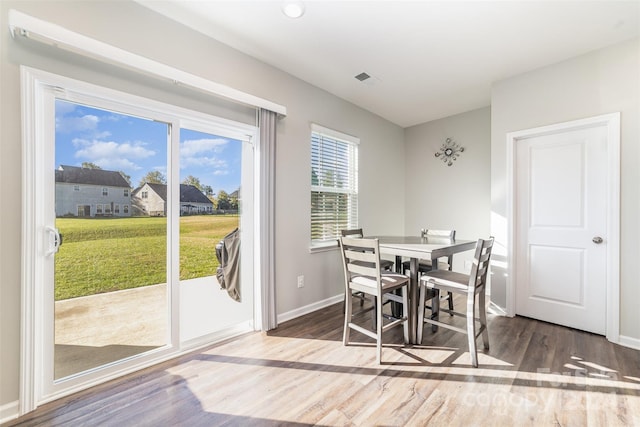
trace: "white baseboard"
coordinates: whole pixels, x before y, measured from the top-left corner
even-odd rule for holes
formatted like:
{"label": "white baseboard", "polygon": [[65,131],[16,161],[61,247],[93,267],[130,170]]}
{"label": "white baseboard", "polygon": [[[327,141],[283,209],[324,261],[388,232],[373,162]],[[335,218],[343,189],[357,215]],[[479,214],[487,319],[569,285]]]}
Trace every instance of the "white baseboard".
{"label": "white baseboard", "polygon": [[253,321],[246,321],[223,329],[207,335],[189,340],[181,344],[181,352],[190,352],[200,348],[208,347],[250,332],[254,332]]}
{"label": "white baseboard", "polygon": [[278,314],[277,318],[278,324],[282,323],[307,314],[334,304],[343,301],[344,297],[343,293],[340,294],[327,299],[310,304],[284,313]]}
{"label": "white baseboard", "polygon": [[0,424],[4,424],[19,417],[19,401],[15,401],[0,406]]}
{"label": "white baseboard", "polygon": [[507,311],[503,308],[497,305],[493,302],[490,302],[487,310],[491,313],[494,314],[501,316],[506,316],[508,317]]}
{"label": "white baseboard", "polygon": [[[639,350],[640,350],[640,339],[621,335],[619,335],[617,340],[611,340],[612,343]],[[508,316],[507,312],[502,308],[492,302],[490,302],[488,309],[489,312],[498,315],[504,316]]]}
{"label": "white baseboard", "polygon": [[620,334],[617,344],[638,350],[640,350],[640,339],[635,338],[621,335]]}

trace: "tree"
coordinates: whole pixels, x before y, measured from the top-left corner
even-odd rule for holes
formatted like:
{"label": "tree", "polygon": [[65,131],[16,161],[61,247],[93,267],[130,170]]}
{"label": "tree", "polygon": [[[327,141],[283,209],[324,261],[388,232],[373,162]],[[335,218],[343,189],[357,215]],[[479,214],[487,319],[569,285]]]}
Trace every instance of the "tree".
{"label": "tree", "polygon": [[182,184],[189,185],[191,185],[197,188],[204,193],[202,185],[200,182],[199,178],[189,175],[183,180]]}
{"label": "tree", "polygon": [[151,171],[146,174],[141,180],[139,186],[141,186],[145,183],[162,184],[166,184],[166,178],[162,173],[162,172],[155,170],[156,171]]}
{"label": "tree", "polygon": [[82,168],[93,169],[101,170],[103,169],[99,166],[91,162],[82,162],[81,166]]}
{"label": "tree", "polygon": [[217,208],[223,210],[227,210],[231,209],[231,206],[229,194],[225,191],[224,190],[220,190],[217,196],[218,204]]}
{"label": "tree", "polygon": [[211,201],[213,205],[213,209],[216,210],[218,209],[218,205],[217,200],[214,194],[209,194],[211,195],[207,195],[207,198]]}
{"label": "tree", "polygon": [[201,191],[208,197],[214,196],[213,195],[213,190],[211,186],[209,185],[203,185]]}
{"label": "tree", "polygon": [[230,208],[228,209],[236,210],[240,209],[239,208],[238,198],[239,196],[239,189],[235,191],[229,195]]}
{"label": "tree", "polygon": [[131,176],[122,171],[119,171],[119,172],[121,175],[127,182],[130,188],[131,186],[132,188]]}

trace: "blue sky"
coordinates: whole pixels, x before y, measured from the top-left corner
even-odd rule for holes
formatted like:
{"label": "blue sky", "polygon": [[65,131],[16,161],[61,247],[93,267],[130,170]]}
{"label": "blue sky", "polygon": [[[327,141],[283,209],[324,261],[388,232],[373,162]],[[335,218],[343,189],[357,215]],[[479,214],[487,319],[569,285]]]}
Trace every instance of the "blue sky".
{"label": "blue sky", "polygon": [[[132,186],[136,187],[144,176],[150,171],[160,170],[166,177],[167,167],[167,125],[161,123],[72,103],[56,99],[56,134],[55,167],[63,165],[81,166],[82,162],[91,162],[107,170],[122,171],[131,176]],[[241,142],[187,129],[180,129],[180,181],[189,175],[197,177],[203,185],[210,185],[216,194],[220,189],[230,193],[240,188]]]}

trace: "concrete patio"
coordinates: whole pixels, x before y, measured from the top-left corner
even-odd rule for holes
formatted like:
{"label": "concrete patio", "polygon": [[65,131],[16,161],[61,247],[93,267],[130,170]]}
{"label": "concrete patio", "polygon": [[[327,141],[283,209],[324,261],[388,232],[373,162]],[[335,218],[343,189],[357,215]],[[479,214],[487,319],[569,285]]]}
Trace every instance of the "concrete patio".
{"label": "concrete patio", "polygon": [[59,301],[55,302],[55,378],[58,379],[156,348],[165,344],[167,340],[167,309],[166,284],[154,285]]}

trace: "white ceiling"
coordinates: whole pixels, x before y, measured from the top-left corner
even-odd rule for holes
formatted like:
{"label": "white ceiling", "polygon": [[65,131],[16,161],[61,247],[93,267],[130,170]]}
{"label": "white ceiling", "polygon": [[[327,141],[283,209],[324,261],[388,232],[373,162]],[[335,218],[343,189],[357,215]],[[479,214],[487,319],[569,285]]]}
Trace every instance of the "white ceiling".
{"label": "white ceiling", "polygon": [[[365,109],[401,126],[406,127],[489,105],[491,86],[494,82],[638,36],[640,24],[640,1],[304,1],[305,15],[295,20],[285,17],[281,11],[282,1],[220,1],[138,0],[141,4]],[[368,84],[360,82],[353,77],[364,71],[374,77]]]}

